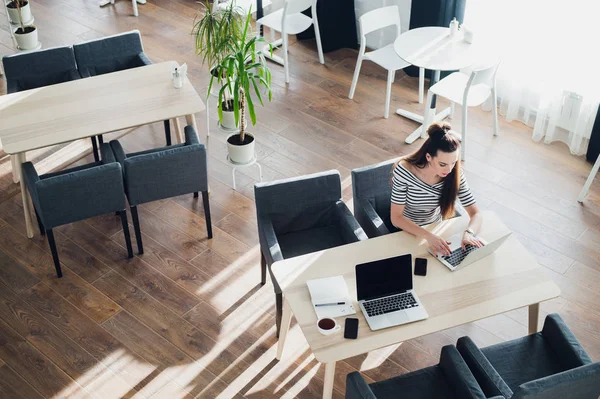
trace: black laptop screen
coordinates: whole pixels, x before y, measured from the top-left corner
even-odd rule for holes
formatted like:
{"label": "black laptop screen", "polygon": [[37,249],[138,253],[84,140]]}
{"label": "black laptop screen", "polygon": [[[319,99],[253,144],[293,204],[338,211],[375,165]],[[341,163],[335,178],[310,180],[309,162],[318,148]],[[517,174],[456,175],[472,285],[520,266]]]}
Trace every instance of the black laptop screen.
{"label": "black laptop screen", "polygon": [[357,296],[358,300],[366,300],[395,294],[412,289],[412,256],[409,254],[356,265]]}

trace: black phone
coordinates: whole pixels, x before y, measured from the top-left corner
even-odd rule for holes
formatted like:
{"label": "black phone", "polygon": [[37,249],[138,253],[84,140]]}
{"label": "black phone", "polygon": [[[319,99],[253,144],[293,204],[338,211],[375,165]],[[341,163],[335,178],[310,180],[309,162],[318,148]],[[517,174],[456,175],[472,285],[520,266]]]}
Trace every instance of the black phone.
{"label": "black phone", "polygon": [[358,328],[359,320],[356,318],[345,318],[345,323],[344,338],[351,339],[356,339],[358,336]]}
{"label": "black phone", "polygon": [[426,276],[427,272],[427,259],[421,258],[416,258],[415,261],[415,265],[414,274],[417,275],[422,276]]}

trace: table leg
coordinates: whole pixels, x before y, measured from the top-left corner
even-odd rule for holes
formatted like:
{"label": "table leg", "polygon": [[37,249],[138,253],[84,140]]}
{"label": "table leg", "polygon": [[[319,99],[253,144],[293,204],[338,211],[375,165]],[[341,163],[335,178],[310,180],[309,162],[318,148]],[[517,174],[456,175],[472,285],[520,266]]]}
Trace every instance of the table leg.
{"label": "table leg", "polygon": [[281,360],[282,355],[287,334],[288,333],[291,319],[291,309],[288,302],[284,296],[283,303],[282,315],[281,324],[277,352],[276,359]]}
{"label": "table leg", "polygon": [[198,134],[198,129],[195,116],[194,114],[189,114],[191,115],[186,115],[186,121],[187,125],[192,125]]}
{"label": "table leg", "polygon": [[[424,112],[433,112],[434,116],[428,119],[432,122],[441,120],[450,115],[450,108],[445,109],[441,112],[435,115],[436,103],[436,96],[433,94],[431,104],[425,104],[426,107]],[[411,133],[405,140],[406,144],[411,144],[419,138],[426,138],[426,127],[421,126]],[[400,109],[397,109],[396,114],[403,116],[422,124],[424,121],[424,117],[408,111]],[[434,72],[434,74],[430,83],[430,87],[437,83],[440,77],[440,70]]]}
{"label": "table leg", "polygon": [[[21,194],[23,203],[23,207],[25,219],[27,237],[31,239],[34,235],[34,229],[32,223],[30,204],[29,194],[27,189],[25,185],[24,179],[20,178],[20,184]],[[15,155],[17,164],[21,175],[22,175],[22,164],[26,162],[26,152],[22,152]]]}
{"label": "table leg", "polygon": [[180,144],[184,142],[183,133],[181,127],[181,125],[178,119],[179,118],[173,118],[173,122],[175,133],[175,138],[178,144]]}
{"label": "table leg", "polygon": [[17,161],[17,157],[16,155],[12,155],[10,156],[11,162],[12,174],[14,183],[19,183],[20,179],[20,170],[21,168]]}
{"label": "table leg", "polygon": [[528,312],[529,316],[529,334],[533,334],[539,331],[539,316],[540,304],[536,303],[529,306]]}
{"label": "table leg", "polygon": [[[264,15],[263,5],[262,4],[262,0],[257,0],[257,4],[256,17],[257,20],[261,19]],[[264,30],[264,28],[262,24],[260,26],[260,33],[259,31],[260,36],[263,36]]]}
{"label": "table leg", "polygon": [[587,179],[585,184],[580,193],[578,200],[580,203],[584,201],[593,182],[595,177],[597,174],[600,168],[600,156],[599,156],[596,161]]}
{"label": "table leg", "polygon": [[324,382],[323,399],[331,399],[332,397],[334,381],[335,371],[336,362],[326,363]]}

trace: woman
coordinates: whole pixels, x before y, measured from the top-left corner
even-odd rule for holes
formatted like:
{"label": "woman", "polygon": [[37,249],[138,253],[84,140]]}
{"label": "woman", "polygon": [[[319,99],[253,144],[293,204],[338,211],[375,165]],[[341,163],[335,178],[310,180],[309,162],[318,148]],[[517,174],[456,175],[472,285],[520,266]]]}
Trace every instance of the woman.
{"label": "woman", "polygon": [[482,217],[461,170],[460,155],[460,142],[448,123],[436,122],[427,128],[428,138],[419,150],[408,156],[403,158],[394,165],[391,201],[391,221],[395,226],[416,236],[426,239],[433,252],[448,256],[451,252],[448,241],[426,230],[422,226],[455,216],[454,204],[458,197],[470,218],[469,225],[463,234],[462,241],[463,250],[468,244],[480,247],[484,244],[476,237],[482,223]]}

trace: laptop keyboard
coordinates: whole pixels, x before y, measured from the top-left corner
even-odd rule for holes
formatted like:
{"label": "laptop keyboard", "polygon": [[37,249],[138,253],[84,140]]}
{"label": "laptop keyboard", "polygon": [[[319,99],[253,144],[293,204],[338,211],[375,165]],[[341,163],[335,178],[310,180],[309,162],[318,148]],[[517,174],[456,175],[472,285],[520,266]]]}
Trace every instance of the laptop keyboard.
{"label": "laptop keyboard", "polygon": [[452,252],[450,256],[442,256],[442,260],[443,259],[450,264],[455,267],[459,265],[464,259],[467,255],[474,251],[477,247],[476,246],[467,244],[466,248],[463,252],[462,246]]}
{"label": "laptop keyboard", "polygon": [[419,306],[411,293],[403,293],[397,295],[365,302],[363,305],[369,317],[374,316]]}

